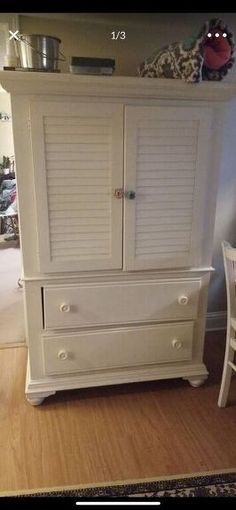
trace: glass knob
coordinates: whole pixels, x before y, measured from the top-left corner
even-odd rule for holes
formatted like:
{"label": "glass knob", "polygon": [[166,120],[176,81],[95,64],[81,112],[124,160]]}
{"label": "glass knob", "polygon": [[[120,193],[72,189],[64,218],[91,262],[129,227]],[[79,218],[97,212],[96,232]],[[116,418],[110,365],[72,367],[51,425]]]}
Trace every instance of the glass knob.
{"label": "glass knob", "polygon": [[135,199],[136,195],[136,192],[132,190],[128,191],[125,193],[126,198],[130,200],[131,200]]}

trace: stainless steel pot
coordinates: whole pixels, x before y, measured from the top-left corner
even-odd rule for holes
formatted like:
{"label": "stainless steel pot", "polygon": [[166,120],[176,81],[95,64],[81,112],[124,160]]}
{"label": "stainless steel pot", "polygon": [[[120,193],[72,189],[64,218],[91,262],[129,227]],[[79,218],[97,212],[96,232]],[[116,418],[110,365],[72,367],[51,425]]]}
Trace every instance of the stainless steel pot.
{"label": "stainless steel pot", "polygon": [[[21,67],[31,69],[46,71],[54,71],[58,69],[58,63],[60,60],[65,61],[65,57],[59,52],[59,44],[62,42],[59,38],[42,34],[38,35],[21,34],[20,38],[18,41],[18,45],[20,64]],[[59,58],[59,54],[63,57],[64,58]]]}

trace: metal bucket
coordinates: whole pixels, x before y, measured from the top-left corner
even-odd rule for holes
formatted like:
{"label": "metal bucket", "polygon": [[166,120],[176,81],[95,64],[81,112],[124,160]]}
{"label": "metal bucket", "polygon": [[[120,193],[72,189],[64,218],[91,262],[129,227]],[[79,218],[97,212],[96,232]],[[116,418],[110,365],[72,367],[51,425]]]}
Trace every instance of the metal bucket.
{"label": "metal bucket", "polygon": [[[20,38],[18,41],[18,45],[20,64],[22,68],[32,69],[46,71],[56,71],[58,68],[58,63],[60,60],[65,61],[65,57],[59,52],[59,45],[61,42],[60,38],[44,35],[35,35],[21,34]],[[59,54],[62,55],[63,58],[59,58]]]}

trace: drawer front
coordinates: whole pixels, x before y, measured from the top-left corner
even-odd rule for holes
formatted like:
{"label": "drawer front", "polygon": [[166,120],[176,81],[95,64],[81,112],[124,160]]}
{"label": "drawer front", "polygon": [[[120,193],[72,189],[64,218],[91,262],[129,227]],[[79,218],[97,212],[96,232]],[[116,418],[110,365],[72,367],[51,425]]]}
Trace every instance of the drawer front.
{"label": "drawer front", "polygon": [[191,360],[192,354],[193,322],[181,323],[131,328],[121,328],[117,330],[102,330],[77,334],[73,334],[52,336],[42,336],[45,374],[51,375],[78,372],[87,372],[133,366],[175,362],[178,361]]}
{"label": "drawer front", "polygon": [[113,324],[160,320],[183,320],[196,318],[197,313],[200,284],[199,280],[183,280],[181,281],[150,282],[124,283],[106,283],[64,286],[53,286],[44,288],[44,320],[46,329],[51,329]]}

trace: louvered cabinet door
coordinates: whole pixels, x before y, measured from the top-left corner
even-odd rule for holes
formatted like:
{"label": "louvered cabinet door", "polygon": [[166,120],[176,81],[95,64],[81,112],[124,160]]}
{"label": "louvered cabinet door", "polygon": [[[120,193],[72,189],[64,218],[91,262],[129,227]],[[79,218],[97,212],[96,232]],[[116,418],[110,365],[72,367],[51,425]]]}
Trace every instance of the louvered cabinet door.
{"label": "louvered cabinet door", "polygon": [[[201,252],[203,240],[204,224],[204,211],[207,199],[206,180],[207,172],[209,171],[211,130],[211,109],[203,107],[129,106],[126,109],[125,136],[125,187],[126,197],[124,203],[124,266],[126,270],[156,268],[190,267],[201,263]],[[135,199],[128,192],[135,191]]]}
{"label": "louvered cabinet door", "polygon": [[30,109],[35,190],[38,224],[39,261],[40,271],[47,272],[118,268],[122,268],[122,200],[117,200],[114,196],[114,189],[123,187],[123,105],[69,102],[33,102]]}

